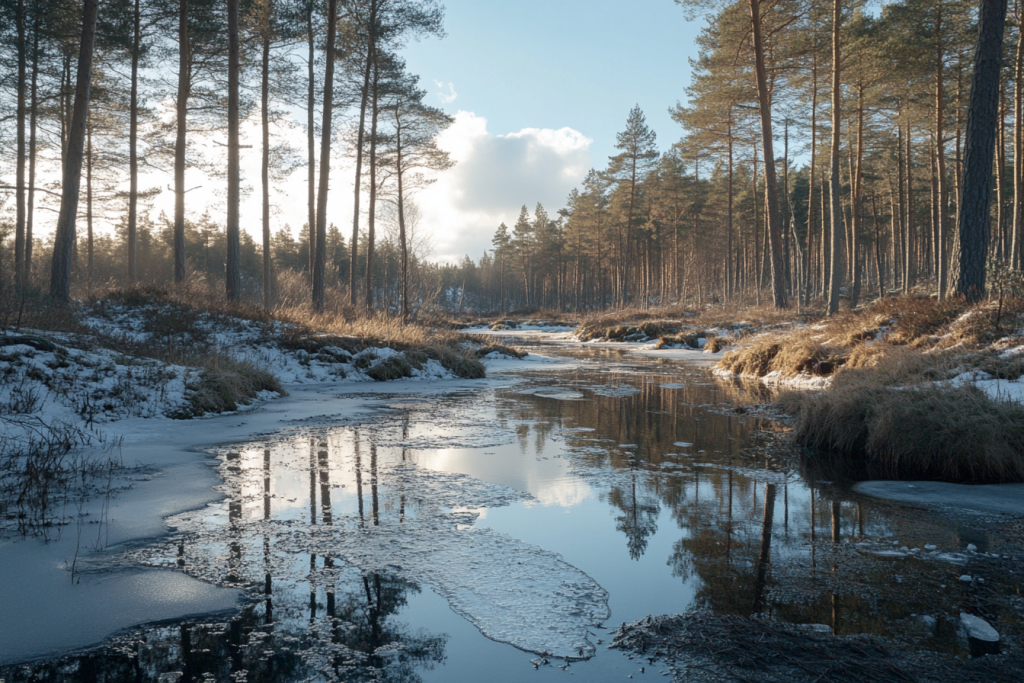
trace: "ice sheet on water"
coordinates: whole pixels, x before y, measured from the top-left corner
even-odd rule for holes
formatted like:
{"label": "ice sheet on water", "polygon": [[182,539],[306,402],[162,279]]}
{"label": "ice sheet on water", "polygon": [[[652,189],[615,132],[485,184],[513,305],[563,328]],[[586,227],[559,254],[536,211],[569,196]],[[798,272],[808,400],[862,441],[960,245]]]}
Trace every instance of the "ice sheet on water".
{"label": "ice sheet on water", "polygon": [[442,418],[428,425],[419,425],[404,437],[400,432],[382,433],[376,445],[386,447],[390,446],[416,450],[445,449],[474,449],[489,448],[514,443],[517,434],[511,429],[487,423],[470,414],[458,418],[448,419]]}
{"label": "ice sheet on water", "polygon": [[640,389],[631,385],[596,385],[588,387],[595,395],[606,397],[625,397],[634,395],[640,392]]}
{"label": "ice sheet on water", "polygon": [[[365,573],[386,573],[414,583],[430,585],[450,606],[488,637],[529,651],[563,657],[589,657],[596,653],[587,631],[609,617],[608,594],[593,578],[552,552],[490,529],[472,526],[479,520],[478,510],[533,500],[531,495],[465,475],[429,470],[407,462],[381,465],[377,473],[383,511],[378,520],[335,513],[330,524],[310,525],[295,519],[251,520],[239,527],[224,514],[225,504],[172,517],[167,523],[178,532],[159,545],[134,552],[134,559],[155,566],[174,566],[179,561],[188,572],[215,583],[234,573],[236,583],[262,585],[265,571],[273,573],[276,586],[309,580],[303,564],[286,558],[309,554],[339,559]],[[240,535],[256,540],[261,536],[267,537],[277,559],[271,562],[234,563],[225,548],[238,543]],[[262,477],[262,470],[228,474],[229,488],[244,489],[246,477]],[[405,515],[398,519],[393,499],[398,492],[403,496]]]}
{"label": "ice sheet on water", "polygon": [[456,529],[443,517],[343,531],[317,526],[307,538],[292,536],[300,544],[296,551],[341,557],[364,571],[389,571],[411,581],[431,585],[452,607],[488,637],[528,651],[563,657],[589,657],[596,651],[587,638],[587,626],[598,625],[610,616],[607,593],[592,578],[563,560],[561,556],[487,528]]}
{"label": "ice sheet on water", "polygon": [[580,400],[584,398],[583,394],[566,387],[554,386],[531,386],[516,391],[515,394],[526,395],[530,395],[558,400]]}

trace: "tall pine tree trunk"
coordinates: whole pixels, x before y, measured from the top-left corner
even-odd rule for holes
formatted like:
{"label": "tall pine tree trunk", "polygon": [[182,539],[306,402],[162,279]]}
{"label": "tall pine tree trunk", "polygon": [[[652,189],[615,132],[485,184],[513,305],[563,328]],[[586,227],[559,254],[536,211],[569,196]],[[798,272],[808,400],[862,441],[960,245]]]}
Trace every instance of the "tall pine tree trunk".
{"label": "tall pine tree trunk", "polygon": [[186,271],[185,242],[184,228],[186,145],[187,105],[191,87],[190,71],[191,65],[188,19],[188,0],[179,0],[179,27],[178,31],[179,53],[179,66],[176,111],[176,135],[174,169],[174,185],[175,201],[173,239],[174,280],[179,283],[185,281]]}
{"label": "tall pine tree trunk", "polygon": [[311,285],[314,268],[316,233],[316,207],[315,126],[315,46],[313,28],[313,20],[314,2],[310,0],[307,6],[308,85],[307,108],[307,128],[308,202],[308,265]]}
{"label": "tall pine tree trunk", "polygon": [[985,295],[985,260],[987,255],[989,202],[991,191],[991,177],[1000,90],[999,76],[1007,0],[981,0],[979,16],[979,29],[967,118],[963,178],[957,224],[958,241],[953,256],[953,264],[957,293],[964,295],[970,302],[979,300]]}
{"label": "tall pine tree trunk", "polygon": [[87,263],[86,274],[87,292],[91,295],[93,282],[94,270],[93,193],[92,181],[93,177],[93,150],[92,139],[93,127],[87,112],[86,133],[86,214],[87,236]]}
{"label": "tall pine tree trunk", "polygon": [[759,0],[749,0],[751,19],[757,91],[765,165],[765,187],[767,202],[767,222],[770,254],[773,303],[776,308],[785,308],[787,304],[782,247],[782,241],[773,148],[770,95],[768,91],[764,54]]}
{"label": "tall pine tree trunk", "polygon": [[229,50],[228,63],[228,170],[226,245],[226,271],[225,292],[229,301],[239,302],[241,296],[239,212],[240,192],[239,126],[239,0],[227,0],[227,17]]}
{"label": "tall pine tree trunk", "polygon": [[910,116],[908,111],[907,131],[905,143],[906,147],[905,154],[906,202],[905,206],[906,218],[904,229],[904,293],[910,293],[915,276],[913,243],[915,218],[914,213],[912,171],[912,151],[911,147],[912,135]]}
{"label": "tall pine tree trunk", "polygon": [[1024,33],[1018,24],[1017,43],[1014,76],[1014,172],[1014,198],[1012,240],[1010,266],[1018,270],[1021,266],[1022,239],[1024,239],[1024,114],[1024,44]]}
{"label": "tall pine tree trunk", "polygon": [[[395,135],[396,157],[397,203],[399,230],[399,240],[401,264],[401,311],[403,320],[408,320],[409,316],[408,293],[408,246],[404,207],[404,198],[403,175],[404,175],[402,137],[403,131],[401,115],[401,102],[395,106]],[[503,281],[499,288],[503,296]]]}
{"label": "tall pine tree trunk", "polygon": [[18,73],[16,101],[16,218],[15,241],[15,288],[20,292],[24,284],[25,258],[26,195],[25,188],[26,154],[26,87],[27,43],[25,13],[25,0],[19,0],[16,8],[17,56],[17,65]]}
{"label": "tall pine tree trunk", "polygon": [[941,5],[936,11],[936,82],[935,126],[936,132],[937,195],[938,199],[936,246],[936,271],[939,300],[945,299],[946,294],[948,256],[946,252],[947,233],[946,226],[946,213],[948,189],[946,176],[944,136],[944,77],[942,22],[942,10]]}
{"label": "tall pine tree trunk", "polygon": [[34,208],[36,169],[37,124],[39,101],[38,95],[39,51],[39,10],[34,9],[33,31],[32,72],[31,80],[30,97],[28,160],[29,166],[25,234],[24,279],[26,285],[30,284],[32,279]]}
{"label": "tall pine tree trunk", "polygon": [[134,0],[133,13],[133,36],[131,60],[131,77],[129,137],[129,194],[127,248],[128,282],[133,285],[137,280],[137,210],[138,188],[138,159],[137,148],[138,126],[138,72],[141,38],[141,15],[140,0]]}
{"label": "tall pine tree trunk", "polygon": [[831,225],[828,300],[827,310],[830,315],[838,311],[839,290],[841,285],[843,240],[840,233],[842,217],[840,169],[841,85],[841,45],[840,38],[841,16],[841,0],[833,0],[833,14],[834,12],[832,63],[833,70],[832,87],[832,129],[831,152],[831,175],[830,179]]}
{"label": "tall pine tree trunk", "polygon": [[[727,252],[729,256],[727,260],[727,277],[728,295],[730,299],[734,296],[734,277],[732,257],[733,247],[733,234],[734,230],[733,219],[733,178],[734,172],[733,163],[733,155],[732,106],[729,107],[727,139],[728,147],[727,186]],[[675,260],[676,278],[676,294],[679,295],[678,268],[678,226],[676,232],[676,256]]]}
{"label": "tall pine tree trunk", "polygon": [[858,91],[857,149],[856,154],[856,162],[853,171],[851,198],[851,246],[850,250],[852,266],[852,279],[851,308],[855,308],[859,300],[861,285],[861,270],[858,251],[858,242],[861,235],[863,207],[863,167],[864,135],[864,85],[859,83]]}
{"label": "tall pine tree trunk", "polygon": [[361,183],[363,148],[364,143],[366,110],[370,93],[370,80],[376,46],[375,39],[377,0],[370,0],[370,11],[367,27],[367,52],[361,96],[359,121],[357,135],[354,198],[352,238],[350,246],[350,302],[354,307],[358,301],[357,282],[357,273]]}
{"label": "tall pine tree trunk", "polygon": [[261,80],[261,106],[262,148],[261,176],[262,190],[262,230],[263,264],[263,306],[268,310],[273,306],[273,279],[271,243],[269,185],[270,150],[269,145],[269,67],[273,2],[267,0],[262,49]]}
{"label": "tall pine tree trunk", "polygon": [[86,119],[90,96],[91,76],[98,0],[84,0],[83,21],[72,118],[68,133],[68,142],[63,176],[61,205],[56,228],[52,264],[50,294],[52,299],[61,302],[70,301],[70,272],[75,240],[75,222],[78,204],[85,137]]}
{"label": "tall pine tree trunk", "polygon": [[335,41],[337,17],[337,0],[328,0],[328,20],[326,41],[325,78],[324,82],[320,169],[316,217],[316,234],[315,255],[312,282],[312,302],[316,312],[322,313],[324,309],[326,265],[326,206],[328,198],[332,128],[333,99],[335,56]]}
{"label": "tall pine tree trunk", "polygon": [[[807,224],[808,258],[815,252],[811,249],[812,239],[812,233],[815,223],[814,199],[815,193],[815,181],[817,141],[817,126],[816,121],[818,94],[817,52],[816,49],[812,56],[812,90],[811,113],[811,138],[808,195]],[[810,272],[805,282],[805,291],[811,289]],[[804,305],[810,301],[810,292],[806,291]]]}
{"label": "tall pine tree trunk", "polygon": [[367,229],[367,242],[365,288],[365,306],[368,311],[373,309],[374,301],[373,277],[375,250],[375,230],[377,187],[377,139],[379,112],[379,73],[376,56],[374,54],[373,67],[373,78],[371,92],[371,117],[369,163],[369,180],[370,184]]}

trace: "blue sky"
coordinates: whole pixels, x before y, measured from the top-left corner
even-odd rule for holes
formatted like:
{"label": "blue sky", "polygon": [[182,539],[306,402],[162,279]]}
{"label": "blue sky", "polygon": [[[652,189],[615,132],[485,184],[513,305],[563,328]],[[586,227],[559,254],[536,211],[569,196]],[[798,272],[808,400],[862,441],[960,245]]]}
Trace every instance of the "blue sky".
{"label": "blue sky", "polygon": [[562,207],[569,191],[578,185],[590,167],[604,168],[631,108],[639,103],[657,136],[662,151],[681,138],[681,128],[671,120],[667,110],[684,97],[690,78],[689,58],[696,56],[695,41],[703,21],[687,22],[683,9],[671,0],[521,0],[517,2],[447,0],[445,24],[447,37],[410,44],[403,52],[410,72],[418,74],[431,102],[456,116],[456,124],[444,134],[441,145],[451,150],[457,166],[418,197],[425,230],[433,236],[434,258],[448,262],[467,254],[476,259],[490,246],[490,238],[500,221],[512,225],[524,203],[532,210],[539,201],[553,214]]}
{"label": "blue sky", "polygon": [[520,0],[516,3],[479,0],[446,0],[446,38],[413,43],[404,51],[410,71],[420,75],[422,85],[435,93],[441,92],[434,82],[451,83],[459,97],[446,105],[435,95],[433,102],[449,111],[468,110],[487,119],[492,133],[501,134],[528,128],[572,128],[592,139],[593,164],[602,165],[614,151],[614,134],[623,128],[630,107],[639,103],[656,132],[662,150],[680,137],[681,129],[669,117],[667,109],[683,98],[690,77],[689,58],[695,55],[694,41],[702,22],[687,22],[682,8],[671,0]]}

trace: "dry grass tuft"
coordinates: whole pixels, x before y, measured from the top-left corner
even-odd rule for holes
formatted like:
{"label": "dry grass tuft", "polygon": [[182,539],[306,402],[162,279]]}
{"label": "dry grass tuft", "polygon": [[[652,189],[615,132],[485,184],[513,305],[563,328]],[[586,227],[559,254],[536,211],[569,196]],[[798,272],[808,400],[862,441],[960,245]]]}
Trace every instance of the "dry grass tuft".
{"label": "dry grass tuft", "polygon": [[765,337],[757,340],[741,349],[729,352],[719,362],[718,367],[737,375],[757,377],[763,377],[770,372],[772,363],[781,349],[781,345],[775,337]]}
{"label": "dry grass tuft", "polygon": [[948,386],[925,384],[909,387],[878,386],[868,382],[852,382],[821,393],[788,392],[778,398],[778,407],[795,417],[794,436],[797,442],[814,450],[810,464],[817,470],[835,478],[882,479],[925,479],[975,483],[1024,481],[1024,405],[1013,401],[993,400],[980,390],[970,385]]}
{"label": "dry grass tuft", "polygon": [[387,381],[399,379],[412,376],[413,367],[408,360],[401,356],[395,355],[379,361],[366,370],[366,374],[376,381]]}
{"label": "dry grass tuft", "polygon": [[[1020,328],[1024,301],[1017,299],[1004,300],[1000,324],[996,323],[996,307],[988,301],[971,307],[959,298],[941,302],[925,297],[910,295],[880,300],[856,312],[844,312],[806,328],[791,332],[778,331],[760,334],[751,343],[725,355],[718,367],[733,373],[759,377],[774,371],[790,377],[806,373],[824,376],[841,375],[852,370],[875,369],[885,364],[883,358],[892,355],[903,368],[895,374],[909,380],[935,377],[939,358],[946,358],[947,351],[955,351],[962,357],[956,361],[961,365],[970,360],[964,356],[986,351],[986,347],[998,341],[1003,347],[1024,343],[1024,339],[1005,338],[1006,330]],[[1007,362],[988,352],[986,363],[972,365],[998,376],[1017,376],[1019,364]],[[910,371],[916,368],[921,374],[915,375]]]}
{"label": "dry grass tuft", "polygon": [[720,337],[715,336],[707,337],[707,342],[704,349],[704,353],[716,353],[723,350],[728,345],[728,341]]}
{"label": "dry grass tuft", "polygon": [[496,352],[503,355],[519,359],[526,357],[528,353],[515,348],[499,344],[489,344],[475,350],[474,355],[478,358],[482,358],[491,353]]}
{"label": "dry grass tuft", "polygon": [[191,393],[189,397],[190,404],[170,416],[176,419],[188,419],[210,413],[238,411],[239,405],[250,405],[261,391],[272,391],[284,395],[288,395],[276,377],[265,368],[248,359],[238,359],[222,354],[212,354],[207,359],[197,381],[189,386]]}

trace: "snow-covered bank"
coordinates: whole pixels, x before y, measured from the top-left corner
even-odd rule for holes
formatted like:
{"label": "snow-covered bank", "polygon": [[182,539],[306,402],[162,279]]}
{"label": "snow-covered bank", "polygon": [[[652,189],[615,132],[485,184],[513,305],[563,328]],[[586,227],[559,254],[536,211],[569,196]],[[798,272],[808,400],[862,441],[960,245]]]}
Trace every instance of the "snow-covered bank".
{"label": "snow-covered bank", "polygon": [[[56,526],[48,539],[11,537],[0,540],[0,564],[5,580],[0,582],[0,604],[4,604],[4,619],[0,620],[0,664],[8,664],[98,642],[115,631],[148,621],[233,608],[240,594],[232,589],[212,586],[180,574],[150,569],[111,569],[127,545],[166,534],[165,519],[220,499],[217,460],[205,450],[215,445],[247,441],[263,435],[368,419],[386,409],[395,394],[432,397],[505,384],[507,380],[396,381],[352,384],[341,381],[316,385],[288,384],[289,396],[263,404],[246,413],[217,415],[201,420],[175,420],[128,417],[112,425],[123,438],[119,453],[125,464],[138,467],[116,478],[112,485],[117,494],[84,499],[80,512],[70,505],[62,532]],[[77,567],[72,584],[72,563]]]}
{"label": "snow-covered bank", "polygon": [[[476,364],[477,375],[535,368],[555,369],[568,366],[562,361],[533,354],[519,360],[495,351],[478,360],[473,346],[402,351],[348,337],[299,334],[293,326],[278,322],[263,323],[161,305],[132,306],[103,302],[90,310],[76,332],[23,330],[0,339],[0,454],[10,466],[21,462],[53,428],[67,430],[69,451],[54,456],[65,470],[60,494],[43,484],[35,509],[26,514],[23,501],[0,500],[0,605],[4,606],[0,629],[0,664],[9,664],[93,644],[116,631],[149,621],[234,609],[241,593],[166,570],[119,565],[125,547],[167,534],[166,519],[220,499],[217,461],[207,450],[215,445],[247,441],[264,435],[374,418],[395,394],[434,397],[507,384],[503,379],[459,379],[458,363]],[[191,362],[199,353],[249,363],[281,381],[281,392],[261,391],[234,411],[205,414],[202,419],[182,419],[209,368],[167,361],[179,355]],[[17,474],[14,467],[0,470],[0,475]],[[34,516],[28,527],[19,516]]]}

